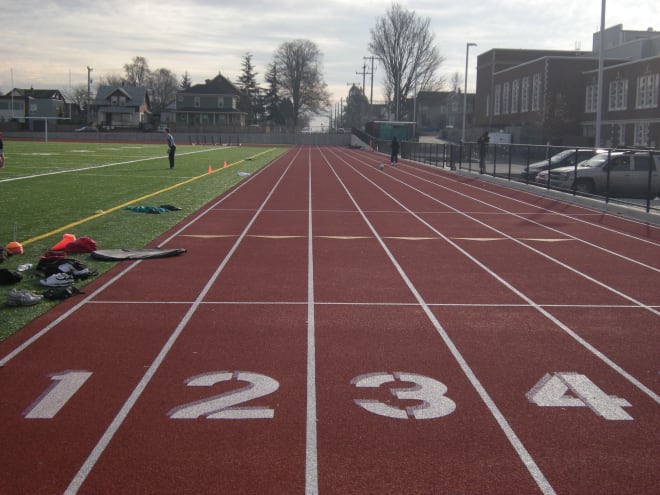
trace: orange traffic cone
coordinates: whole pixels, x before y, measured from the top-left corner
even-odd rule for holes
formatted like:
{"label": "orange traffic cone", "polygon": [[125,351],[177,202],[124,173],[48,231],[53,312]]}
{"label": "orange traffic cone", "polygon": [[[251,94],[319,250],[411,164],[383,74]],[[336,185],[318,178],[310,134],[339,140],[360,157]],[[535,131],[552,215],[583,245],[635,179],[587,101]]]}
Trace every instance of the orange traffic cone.
{"label": "orange traffic cone", "polygon": [[225,159],[223,168],[227,168],[227,163]]}
{"label": "orange traffic cone", "polygon": [[211,164],[209,164],[208,169],[208,174],[211,174],[213,172]]}
{"label": "orange traffic cone", "polygon": [[73,234],[64,234],[61,241],[60,241],[51,247],[51,250],[55,251],[58,250],[63,250],[67,245],[76,240],[76,236]]}

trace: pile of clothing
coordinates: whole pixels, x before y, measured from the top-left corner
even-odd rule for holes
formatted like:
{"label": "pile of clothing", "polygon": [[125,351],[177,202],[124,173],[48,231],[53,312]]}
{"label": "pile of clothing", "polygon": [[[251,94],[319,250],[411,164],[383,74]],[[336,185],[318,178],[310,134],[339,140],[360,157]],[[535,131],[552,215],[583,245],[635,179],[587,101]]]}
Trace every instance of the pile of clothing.
{"label": "pile of clothing", "polygon": [[[96,244],[91,238],[79,238],[68,234],[52,248],[42,255],[35,269],[39,274],[39,284],[46,289],[41,294],[31,290],[12,288],[7,294],[6,305],[11,307],[36,305],[44,299],[58,300],[67,298],[81,293],[74,285],[77,282],[98,274],[97,270],[92,270],[79,260],[69,257],[69,253],[93,252],[96,248]],[[15,284],[23,280],[23,273],[33,268],[31,264],[27,263],[18,266],[16,272],[5,268],[0,269],[0,285],[8,285]],[[0,259],[1,263],[6,257],[15,254],[23,254],[3,248]]]}

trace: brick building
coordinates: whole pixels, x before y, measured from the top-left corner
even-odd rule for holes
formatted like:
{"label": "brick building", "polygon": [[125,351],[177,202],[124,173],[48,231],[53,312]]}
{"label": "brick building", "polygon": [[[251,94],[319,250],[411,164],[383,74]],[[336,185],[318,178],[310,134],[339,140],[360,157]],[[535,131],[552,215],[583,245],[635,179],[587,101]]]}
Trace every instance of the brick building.
{"label": "brick building", "polygon": [[[473,134],[483,131],[503,131],[511,134],[514,142],[544,144],[548,142],[560,145],[593,145],[596,125],[599,32],[593,36],[593,48],[592,52],[540,50],[494,49],[478,56],[475,114]],[[660,109],[658,102],[660,63],[660,34],[650,29],[646,31],[624,31],[620,24],[605,31],[605,44],[603,82],[604,93],[601,126],[602,145],[627,145],[657,147],[660,143]]]}

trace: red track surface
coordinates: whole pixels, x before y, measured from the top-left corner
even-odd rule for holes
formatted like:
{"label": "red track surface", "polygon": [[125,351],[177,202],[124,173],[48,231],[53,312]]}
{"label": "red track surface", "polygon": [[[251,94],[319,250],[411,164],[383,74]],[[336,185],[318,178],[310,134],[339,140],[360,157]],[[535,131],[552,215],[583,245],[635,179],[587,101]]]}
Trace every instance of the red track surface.
{"label": "red track surface", "polygon": [[157,240],[153,245],[187,248],[185,257],[124,263],[86,288],[86,295],[69,300],[0,345],[0,426],[2,433],[0,494],[175,494],[389,494],[656,494],[660,492],[660,359],[660,228],[407,163],[378,170],[380,155],[337,148],[295,148]]}

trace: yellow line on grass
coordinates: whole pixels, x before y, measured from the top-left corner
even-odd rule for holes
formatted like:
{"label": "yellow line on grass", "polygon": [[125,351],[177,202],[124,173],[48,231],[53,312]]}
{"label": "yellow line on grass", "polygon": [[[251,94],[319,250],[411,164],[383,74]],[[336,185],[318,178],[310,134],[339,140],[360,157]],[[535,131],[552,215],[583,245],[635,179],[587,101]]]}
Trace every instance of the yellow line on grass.
{"label": "yellow line on grass", "polygon": [[[111,208],[82,219],[64,226],[22,242],[24,246],[62,232],[113,212],[135,203],[174,189],[209,175],[208,173],[204,173],[154,192],[129,201]],[[227,168],[243,163],[246,160],[242,159],[238,161],[228,165]],[[252,156],[257,157],[275,149],[275,147]]]}

